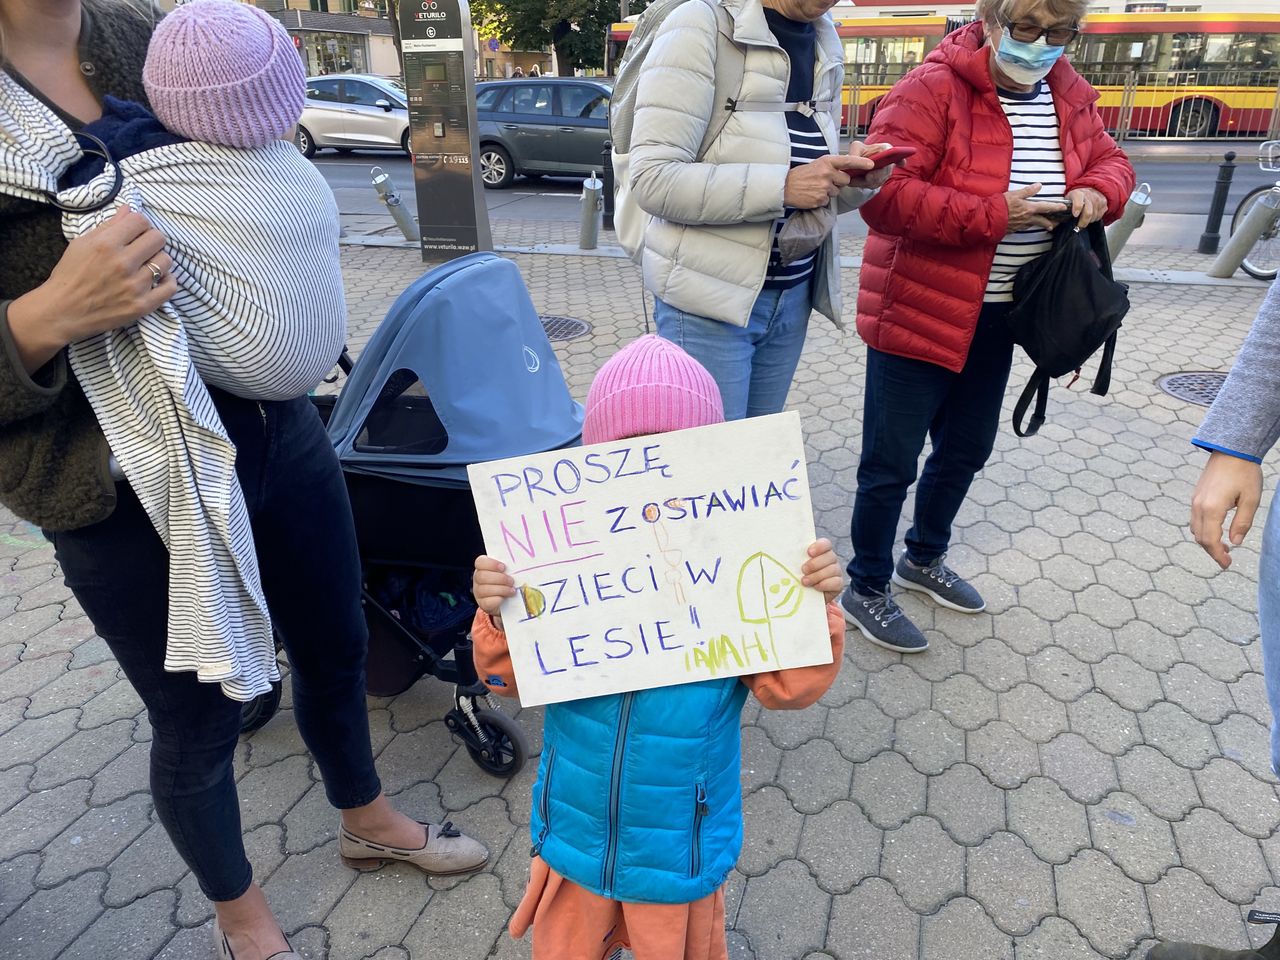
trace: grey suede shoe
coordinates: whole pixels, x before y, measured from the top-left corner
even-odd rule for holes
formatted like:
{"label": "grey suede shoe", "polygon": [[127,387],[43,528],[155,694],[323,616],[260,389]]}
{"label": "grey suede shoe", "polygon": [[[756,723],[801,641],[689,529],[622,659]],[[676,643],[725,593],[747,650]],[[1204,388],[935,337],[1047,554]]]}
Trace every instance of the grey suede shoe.
{"label": "grey suede shoe", "polygon": [[[1185,943],[1163,943],[1153,948],[1147,955],[1147,960],[1280,960],[1280,929],[1267,944],[1257,949],[1229,950],[1204,945]],[[1280,913],[1251,910],[1247,916],[1248,922],[1256,924],[1280,924]]]}
{"label": "grey suede shoe", "polygon": [[[230,947],[228,941],[215,918],[213,930],[216,954],[219,960],[235,960],[235,956]],[[266,960],[303,960],[302,956],[291,950],[274,953]]]}
{"label": "grey suede shoe", "polygon": [[426,846],[414,850],[400,849],[373,843],[341,829],[339,853],[345,865],[361,871],[375,870],[389,862],[396,861],[409,863],[434,876],[446,876],[474,872],[484,866],[488,859],[488,851],[481,843],[462,834],[447,820],[443,825],[423,824],[427,832]]}

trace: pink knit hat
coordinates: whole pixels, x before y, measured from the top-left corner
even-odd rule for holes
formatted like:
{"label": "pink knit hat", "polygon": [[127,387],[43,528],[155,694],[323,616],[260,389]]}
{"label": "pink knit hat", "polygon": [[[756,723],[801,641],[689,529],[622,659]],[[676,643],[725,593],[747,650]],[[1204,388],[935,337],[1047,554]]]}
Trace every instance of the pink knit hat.
{"label": "pink knit hat", "polygon": [[705,368],[676,344],[654,335],[646,335],[619,351],[600,368],[588,392],[582,435],[583,444],[591,444],[724,422],[722,399],[717,384]]}
{"label": "pink knit hat", "polygon": [[157,118],[171,131],[189,139],[242,148],[263,147],[284,136],[300,118],[305,99],[305,74],[300,56],[285,28],[255,5],[229,0],[199,0],[180,6],[161,20],[152,37],[143,74],[144,86]]}

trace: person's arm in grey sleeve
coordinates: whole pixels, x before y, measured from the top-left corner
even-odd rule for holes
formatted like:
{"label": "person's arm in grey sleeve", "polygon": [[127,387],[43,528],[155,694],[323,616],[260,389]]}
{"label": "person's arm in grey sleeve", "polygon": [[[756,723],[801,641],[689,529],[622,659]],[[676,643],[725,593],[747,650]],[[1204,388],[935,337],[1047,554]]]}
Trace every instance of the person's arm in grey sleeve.
{"label": "person's arm in grey sleeve", "polygon": [[[1193,495],[1191,507],[1191,531],[1197,541],[1224,570],[1231,564],[1230,548],[1241,544],[1251,526],[1262,496],[1262,458],[1280,437],[1280,306],[1280,283],[1274,283],[1267,296],[1227,380],[1193,442],[1211,453]],[[1228,514],[1234,511],[1226,544],[1223,540],[1223,528]]]}

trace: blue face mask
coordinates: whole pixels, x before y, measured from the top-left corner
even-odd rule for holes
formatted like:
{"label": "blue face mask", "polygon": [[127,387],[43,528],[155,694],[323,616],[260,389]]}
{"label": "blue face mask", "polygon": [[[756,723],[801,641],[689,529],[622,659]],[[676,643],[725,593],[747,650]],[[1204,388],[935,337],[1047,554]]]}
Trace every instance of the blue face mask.
{"label": "blue face mask", "polygon": [[1049,45],[1043,37],[1032,43],[1020,42],[1004,32],[995,57],[1001,69],[1009,78],[1018,83],[1028,85],[1033,84],[1044,78],[1064,51],[1065,47]]}

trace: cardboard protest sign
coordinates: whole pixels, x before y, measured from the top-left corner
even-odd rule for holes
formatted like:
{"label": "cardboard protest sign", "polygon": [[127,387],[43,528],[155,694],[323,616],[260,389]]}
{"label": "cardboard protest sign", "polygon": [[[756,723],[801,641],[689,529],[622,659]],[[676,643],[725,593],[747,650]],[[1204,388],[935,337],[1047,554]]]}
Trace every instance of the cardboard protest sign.
{"label": "cardboard protest sign", "polygon": [[832,662],[823,596],[800,583],[800,569],[816,536],[798,414],[785,414],[472,465],[468,475],[488,553],[504,562],[517,584],[517,596],[506,601],[501,611],[523,704],[530,705]]}

